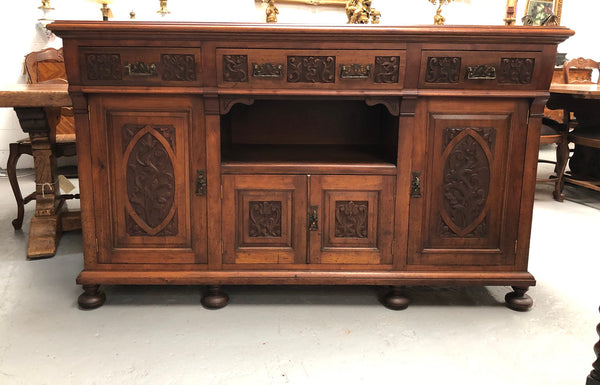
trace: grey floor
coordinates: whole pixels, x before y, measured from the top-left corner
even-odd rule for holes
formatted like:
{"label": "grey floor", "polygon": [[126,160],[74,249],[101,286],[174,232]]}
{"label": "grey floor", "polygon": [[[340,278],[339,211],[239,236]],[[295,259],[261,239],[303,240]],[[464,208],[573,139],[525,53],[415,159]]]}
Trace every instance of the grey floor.
{"label": "grey floor", "polygon": [[[528,384],[583,384],[595,358],[592,347],[599,340],[595,330],[600,302],[600,251],[600,194],[579,191],[578,201],[555,202],[551,198],[551,186],[538,184],[535,204],[529,268],[539,283],[529,291],[536,304],[527,314],[509,310],[502,304],[509,287],[440,288],[418,287],[408,289],[414,303],[405,311],[389,311],[376,302],[377,287],[228,287],[231,303],[221,311],[208,311],[199,306],[201,287],[164,287],[108,286],[106,305],[93,311],[78,310],[76,299],[81,291],[74,280],[82,268],[81,233],[65,233],[55,258],[32,261],[25,260],[28,225],[16,233],[10,225],[15,211],[7,179],[0,177],[0,384],[254,384]],[[21,177],[23,185],[34,185],[30,176]],[[26,223],[32,215],[33,205],[28,205]]]}

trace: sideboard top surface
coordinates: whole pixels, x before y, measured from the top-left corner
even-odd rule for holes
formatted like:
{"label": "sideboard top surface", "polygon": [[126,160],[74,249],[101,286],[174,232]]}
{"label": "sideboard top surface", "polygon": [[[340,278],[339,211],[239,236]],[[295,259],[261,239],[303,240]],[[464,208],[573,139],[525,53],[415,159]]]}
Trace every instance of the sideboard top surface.
{"label": "sideboard top surface", "polygon": [[224,23],[110,21],[63,21],[51,23],[48,28],[61,37],[72,37],[80,36],[88,38],[94,37],[99,39],[131,37],[165,40],[184,35],[193,36],[216,40],[225,39],[247,40],[268,36],[268,40],[288,39],[292,38],[342,40],[353,39],[387,41],[391,39],[401,39],[408,42],[413,41],[432,40],[453,43],[468,42],[474,40],[497,43],[501,42],[512,43],[559,43],[574,35],[574,31],[564,27],[496,26],[459,26],[455,25],[435,26],[428,25],[414,26],[387,26],[335,25],[331,26],[296,24],[270,24]]}

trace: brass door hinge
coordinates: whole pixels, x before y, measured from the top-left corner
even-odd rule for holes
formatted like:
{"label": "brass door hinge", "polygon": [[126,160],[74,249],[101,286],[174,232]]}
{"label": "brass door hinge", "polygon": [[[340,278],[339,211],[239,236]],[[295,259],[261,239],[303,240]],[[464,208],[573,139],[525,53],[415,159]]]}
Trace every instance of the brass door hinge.
{"label": "brass door hinge", "polygon": [[91,108],[89,104],[88,104],[87,108],[88,112],[88,121],[91,121]]}
{"label": "brass door hinge", "polygon": [[99,256],[99,243],[97,238],[95,238],[95,245],[96,251],[96,255]]}
{"label": "brass door hinge", "polygon": [[224,243],[222,239],[221,239],[220,243],[221,251],[221,255],[224,255]]}
{"label": "brass door hinge", "polygon": [[223,200],[223,186],[221,183],[220,190],[220,199]]}
{"label": "brass door hinge", "polygon": [[518,240],[515,240],[514,245],[514,252],[515,256],[517,254],[518,244]]}

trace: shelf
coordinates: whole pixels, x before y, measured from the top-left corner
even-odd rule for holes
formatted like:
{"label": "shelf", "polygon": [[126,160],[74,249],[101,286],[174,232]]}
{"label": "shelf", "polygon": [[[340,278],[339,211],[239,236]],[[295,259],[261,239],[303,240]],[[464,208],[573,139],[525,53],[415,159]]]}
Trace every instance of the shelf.
{"label": "shelf", "polygon": [[222,172],[227,174],[246,173],[251,172],[255,173],[278,174],[282,173],[337,174],[367,174],[396,175],[396,164],[384,160],[383,153],[377,147],[320,145],[234,145],[223,150],[222,157]]}

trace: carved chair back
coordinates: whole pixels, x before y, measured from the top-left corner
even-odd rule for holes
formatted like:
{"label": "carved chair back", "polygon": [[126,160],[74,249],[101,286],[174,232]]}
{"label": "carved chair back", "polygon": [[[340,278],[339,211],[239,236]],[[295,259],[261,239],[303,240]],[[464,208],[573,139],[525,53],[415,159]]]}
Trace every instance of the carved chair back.
{"label": "carved chair back", "polygon": [[[43,50],[29,53],[25,57],[25,69],[28,83],[67,83],[67,79],[63,54],[63,49],[48,48]],[[59,142],[75,142],[75,129],[72,108],[67,107],[61,108],[46,108],[46,113],[51,130],[50,138],[54,141]]]}
{"label": "carved chair back", "polygon": [[[593,71],[600,72],[600,63],[593,60],[580,57],[581,58],[572,59],[564,63],[563,67],[566,83],[595,84],[592,80],[593,75]],[[596,83],[600,84],[600,75]]]}

